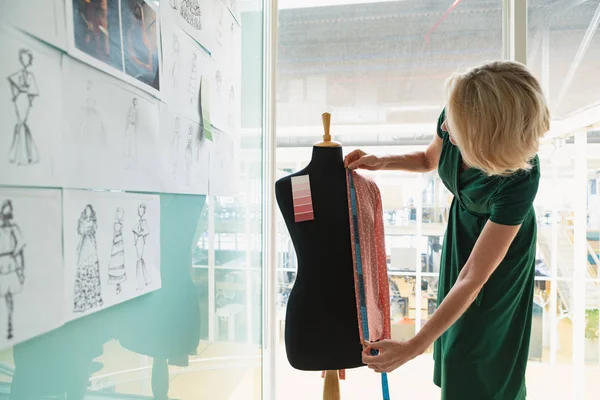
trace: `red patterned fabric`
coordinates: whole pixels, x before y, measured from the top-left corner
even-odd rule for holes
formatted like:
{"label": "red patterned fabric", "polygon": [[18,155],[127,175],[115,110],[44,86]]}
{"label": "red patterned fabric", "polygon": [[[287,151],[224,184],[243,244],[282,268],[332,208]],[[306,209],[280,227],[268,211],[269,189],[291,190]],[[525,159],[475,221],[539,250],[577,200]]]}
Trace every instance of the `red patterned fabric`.
{"label": "red patterned fabric", "polygon": [[[355,172],[348,172],[353,174],[353,179],[357,201],[358,229],[365,288],[369,334],[369,343],[391,338],[390,303],[383,215],[383,208],[380,192],[374,181]],[[360,301],[354,230],[354,220],[352,214],[352,208],[350,192],[350,181],[347,179],[348,195],[348,203],[355,284],[358,323],[361,342],[365,341],[362,325],[362,318],[360,308]],[[345,379],[345,370],[339,370],[339,379]],[[324,371],[322,377],[326,376]]]}
{"label": "red patterned fabric", "polygon": [[[374,181],[355,172],[351,172],[353,176],[353,180],[356,193],[358,222],[359,241],[361,249],[362,266],[365,286],[365,292],[369,333],[368,341],[373,342],[391,338],[389,286],[388,279],[382,202],[380,192]],[[355,257],[355,243],[350,195],[350,180],[347,181],[349,203],[350,223],[354,264],[355,285],[357,304],[358,321],[361,340],[365,339],[361,319],[357,264]]]}

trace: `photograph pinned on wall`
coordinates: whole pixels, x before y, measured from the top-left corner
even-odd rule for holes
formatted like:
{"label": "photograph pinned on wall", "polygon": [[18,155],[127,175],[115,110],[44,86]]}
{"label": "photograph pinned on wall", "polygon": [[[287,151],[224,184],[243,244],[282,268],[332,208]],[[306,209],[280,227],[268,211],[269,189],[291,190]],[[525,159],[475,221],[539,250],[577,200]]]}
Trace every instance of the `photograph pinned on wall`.
{"label": "photograph pinned on wall", "polygon": [[199,124],[178,113],[171,111],[167,105],[162,105],[161,110],[161,142],[159,147],[161,148],[163,191],[171,193],[198,194],[208,194],[210,160],[209,141],[206,135],[206,130]]}
{"label": "photograph pinned on wall", "polygon": [[65,57],[63,73],[70,78],[64,80],[64,118],[67,123],[64,132],[65,153],[63,159],[66,186],[77,188],[152,191],[160,191],[161,185],[159,166],[156,161],[159,153],[158,146],[160,131],[159,120],[159,102],[151,96],[131,86],[124,86],[115,78],[93,69],[76,60]]}
{"label": "photograph pinned on wall", "polygon": [[67,14],[69,24],[72,28],[70,31],[75,48],[104,64],[108,65],[118,70],[123,70],[121,27],[119,13],[119,0],[67,0],[68,9],[72,12]]}
{"label": "photograph pinned on wall", "polygon": [[6,0],[4,10],[0,10],[2,17],[6,23],[54,46],[64,51],[67,50],[67,37],[65,17],[65,4],[64,0],[30,0],[26,1],[18,0]]}
{"label": "photograph pinned on wall", "polygon": [[125,72],[130,76],[157,90],[160,90],[159,59],[158,39],[159,35],[158,28],[157,12],[147,3],[143,0],[121,0],[121,11],[123,40],[125,47],[124,56]]}
{"label": "photograph pinned on wall", "polygon": [[163,89],[163,100],[188,118],[199,123],[203,120],[210,121],[210,93],[211,80],[206,78],[210,74],[212,61],[206,52],[184,32],[176,26],[165,26],[163,30],[163,49],[165,57],[164,62],[168,77],[164,82]]}
{"label": "photograph pinned on wall", "polygon": [[237,160],[236,156],[237,150],[236,142],[234,138],[226,133],[213,127],[213,141],[210,145],[210,169],[209,194],[216,196],[233,196],[237,189]]}
{"label": "photograph pinned on wall", "polygon": [[61,102],[55,100],[61,97],[62,90],[61,81],[61,56],[58,51],[14,29],[0,27],[0,46],[3,56],[0,65],[0,76],[4,77],[0,85],[0,182],[7,185],[60,186],[62,182],[60,172],[61,110]]}
{"label": "photograph pinned on wall", "polygon": [[213,4],[213,0],[161,0],[161,15],[165,20],[165,24],[174,27],[178,27],[209,51],[213,41],[212,28],[213,24],[212,21],[214,17]]}
{"label": "photograph pinned on wall", "polygon": [[63,277],[61,197],[61,190],[49,189],[22,189],[1,187],[0,192],[0,350],[17,344],[60,327],[64,322],[63,306],[64,302]]}
{"label": "photograph pinned on wall", "polygon": [[66,302],[64,308],[68,321],[96,312],[161,288],[160,261],[160,196],[123,193],[74,190],[64,190],[63,225],[65,268],[64,282]]}
{"label": "photograph pinned on wall", "polygon": [[69,54],[75,58],[148,92],[156,97],[160,97],[160,63],[161,59],[159,41],[160,36],[157,10],[155,3],[144,0],[67,0],[66,14],[68,47]]}

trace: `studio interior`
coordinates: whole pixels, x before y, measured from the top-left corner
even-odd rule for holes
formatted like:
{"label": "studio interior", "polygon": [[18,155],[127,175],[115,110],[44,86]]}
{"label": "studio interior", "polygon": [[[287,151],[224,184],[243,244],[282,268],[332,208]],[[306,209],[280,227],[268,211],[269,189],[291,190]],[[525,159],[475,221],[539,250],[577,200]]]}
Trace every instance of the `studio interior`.
{"label": "studio interior", "polygon": [[598,400],[600,394],[600,0],[0,0],[0,400],[525,400]]}

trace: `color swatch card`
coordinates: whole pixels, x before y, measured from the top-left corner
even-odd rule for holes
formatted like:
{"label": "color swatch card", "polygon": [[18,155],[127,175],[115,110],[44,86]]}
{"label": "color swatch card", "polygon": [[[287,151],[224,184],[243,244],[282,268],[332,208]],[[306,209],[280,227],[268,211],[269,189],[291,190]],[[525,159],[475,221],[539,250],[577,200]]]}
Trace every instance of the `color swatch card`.
{"label": "color swatch card", "polygon": [[302,222],[314,220],[314,214],[313,210],[309,176],[307,174],[302,176],[296,176],[291,178],[295,222]]}

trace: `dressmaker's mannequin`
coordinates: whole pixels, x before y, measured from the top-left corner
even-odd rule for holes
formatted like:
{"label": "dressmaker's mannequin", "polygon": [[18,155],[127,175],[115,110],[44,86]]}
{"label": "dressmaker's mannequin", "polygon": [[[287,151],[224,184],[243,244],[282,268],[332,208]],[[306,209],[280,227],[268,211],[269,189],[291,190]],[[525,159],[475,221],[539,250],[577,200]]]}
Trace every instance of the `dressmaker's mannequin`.
{"label": "dressmaker's mannequin", "polygon": [[[286,352],[290,364],[296,369],[314,371],[348,369],[362,366],[361,355],[362,348],[359,335],[355,293],[346,178],[341,144],[331,141],[329,134],[329,114],[324,114],[325,140],[313,147],[312,159],[308,166],[299,172],[281,179],[275,184],[276,198],[298,256],[298,274],[288,302],[285,331]],[[295,223],[291,177],[309,175],[314,215],[314,220]]]}

